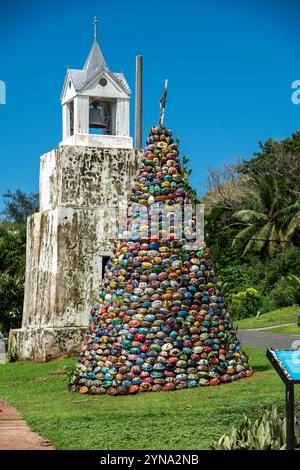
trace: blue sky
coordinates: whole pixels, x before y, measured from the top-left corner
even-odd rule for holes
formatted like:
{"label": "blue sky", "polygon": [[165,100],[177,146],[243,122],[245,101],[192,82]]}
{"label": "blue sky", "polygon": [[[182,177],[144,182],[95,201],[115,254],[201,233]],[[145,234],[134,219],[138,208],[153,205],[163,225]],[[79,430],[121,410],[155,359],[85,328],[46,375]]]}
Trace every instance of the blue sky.
{"label": "blue sky", "polygon": [[[0,79],[7,83],[7,105],[0,105],[0,194],[18,187],[25,191],[38,191],[39,156],[57,146],[61,138],[61,119],[60,94],[67,66],[74,68],[82,68],[92,44],[94,15],[98,16],[98,39],[107,62],[112,71],[123,71],[134,91],[135,55],[142,54],[144,58],[144,108],[143,125],[145,137],[149,127],[158,121],[159,103],[165,77],[169,79],[169,92],[166,115],[166,123],[180,140],[182,154],[190,157],[193,170],[191,181],[201,195],[203,191],[208,167],[221,167],[224,161],[234,161],[238,156],[249,157],[258,149],[258,142],[268,138],[281,139],[300,129],[300,107],[291,103],[291,83],[300,78],[300,32],[299,23],[300,5],[297,1],[255,0],[196,0],[106,1],[76,0],[70,1],[0,0]],[[132,134],[133,132],[134,95],[132,101]]]}

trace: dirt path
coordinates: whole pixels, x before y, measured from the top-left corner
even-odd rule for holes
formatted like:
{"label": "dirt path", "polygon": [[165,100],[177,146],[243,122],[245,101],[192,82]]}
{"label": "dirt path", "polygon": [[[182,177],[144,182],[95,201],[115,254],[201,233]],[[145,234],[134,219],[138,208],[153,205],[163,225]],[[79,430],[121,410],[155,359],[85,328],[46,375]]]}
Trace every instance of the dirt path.
{"label": "dirt path", "polygon": [[50,443],[42,438],[38,433],[33,432],[17,410],[0,399],[0,450],[55,450]]}

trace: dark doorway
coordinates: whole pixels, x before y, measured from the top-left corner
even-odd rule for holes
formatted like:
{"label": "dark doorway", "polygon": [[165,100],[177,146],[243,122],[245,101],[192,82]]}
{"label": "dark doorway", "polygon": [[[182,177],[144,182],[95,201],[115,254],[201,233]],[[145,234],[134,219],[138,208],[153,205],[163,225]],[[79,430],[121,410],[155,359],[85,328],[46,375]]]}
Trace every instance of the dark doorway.
{"label": "dark doorway", "polygon": [[102,259],[102,279],[104,278],[105,268],[107,264],[110,259],[110,257],[108,256],[103,256]]}

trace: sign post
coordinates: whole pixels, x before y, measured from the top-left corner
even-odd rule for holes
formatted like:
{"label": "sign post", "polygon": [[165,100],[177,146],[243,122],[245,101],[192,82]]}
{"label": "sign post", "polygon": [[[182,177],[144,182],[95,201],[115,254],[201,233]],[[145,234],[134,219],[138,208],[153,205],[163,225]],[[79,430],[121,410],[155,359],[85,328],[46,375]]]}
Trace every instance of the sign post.
{"label": "sign post", "polygon": [[287,450],[294,450],[296,445],[295,430],[294,398],[294,384],[300,383],[300,350],[274,350],[268,347],[267,352],[267,357],[285,384],[286,390],[286,446]]}
{"label": "sign post", "polygon": [[289,384],[291,385],[286,385],[286,433],[287,449],[290,450],[295,448],[296,444],[294,424],[295,420],[294,411],[294,384]]}

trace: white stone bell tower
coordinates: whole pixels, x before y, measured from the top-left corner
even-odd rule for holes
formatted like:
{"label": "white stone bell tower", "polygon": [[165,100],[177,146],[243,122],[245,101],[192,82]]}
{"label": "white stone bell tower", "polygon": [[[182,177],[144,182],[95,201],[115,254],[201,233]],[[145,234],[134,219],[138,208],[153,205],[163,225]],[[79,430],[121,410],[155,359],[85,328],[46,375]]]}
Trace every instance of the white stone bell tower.
{"label": "white stone bell tower", "polygon": [[131,91],[123,73],[114,73],[109,70],[95,36],[92,48],[82,70],[70,69],[67,72],[61,97],[63,116],[63,139],[60,145],[91,145],[108,148],[132,148],[132,139],[130,135],[130,123],[129,112]]}
{"label": "white stone bell tower", "polygon": [[111,251],[112,240],[107,230],[118,221],[118,209],[120,205],[126,203],[137,174],[142,154],[142,150],[133,150],[129,113],[131,91],[123,73],[114,73],[109,70],[96,38],[96,21],[94,21],[94,42],[83,69],[68,69],[65,79],[61,97],[63,124],[62,140],[57,148],[41,156],[40,165],[40,211],[28,218],[27,229],[26,278],[22,328],[10,332],[9,348],[15,348],[20,359],[30,359],[42,361],[77,353],[80,344],[82,331],[87,324],[90,308],[95,301],[99,282],[102,277],[105,263]]}

